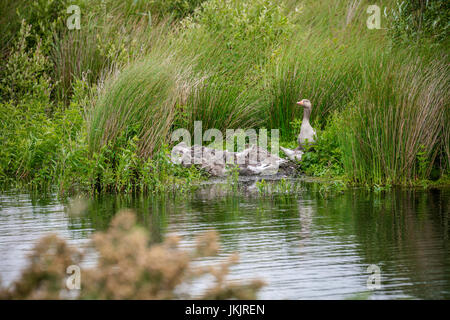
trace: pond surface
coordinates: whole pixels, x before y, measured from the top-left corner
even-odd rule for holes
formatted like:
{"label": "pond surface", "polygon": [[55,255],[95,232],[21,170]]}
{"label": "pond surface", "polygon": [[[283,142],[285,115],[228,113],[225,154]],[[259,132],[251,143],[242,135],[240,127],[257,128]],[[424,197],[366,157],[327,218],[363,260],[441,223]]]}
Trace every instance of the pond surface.
{"label": "pond surface", "polygon": [[[4,285],[10,284],[26,265],[26,258],[36,240],[48,233],[56,232],[75,246],[85,245],[94,231],[106,229],[111,219],[120,208],[133,208],[138,214],[139,222],[148,228],[154,241],[159,241],[168,234],[177,234],[183,237],[183,245],[189,246],[193,243],[195,235],[212,228],[219,232],[222,246],[219,257],[225,257],[236,251],[240,253],[240,263],[231,268],[230,278],[238,279],[260,278],[268,284],[260,291],[260,299],[409,299],[450,299],[450,189],[430,190],[395,190],[377,193],[357,189],[327,195],[320,192],[316,183],[300,182],[302,189],[282,194],[260,195],[255,190],[255,185],[247,182],[242,185],[239,192],[232,192],[221,184],[206,185],[192,194],[175,197],[105,196],[88,199],[76,207],[83,213],[74,217],[67,208],[74,205],[70,200],[59,201],[55,195],[41,196],[4,191],[0,197],[0,275]],[[367,280],[371,274],[369,265],[379,266],[381,274],[381,288],[373,290],[367,289]],[[88,264],[96,264],[93,256]],[[192,290],[200,290],[201,284]]]}

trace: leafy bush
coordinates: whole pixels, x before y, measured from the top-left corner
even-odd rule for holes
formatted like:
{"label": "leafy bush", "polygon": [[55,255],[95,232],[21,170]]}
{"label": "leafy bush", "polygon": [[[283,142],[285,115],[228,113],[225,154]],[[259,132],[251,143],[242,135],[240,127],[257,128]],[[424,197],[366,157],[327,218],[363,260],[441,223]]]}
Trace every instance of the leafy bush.
{"label": "leafy bush", "polygon": [[205,0],[155,0],[151,2],[150,8],[151,12],[155,14],[160,18],[165,16],[170,15],[177,19],[180,19],[192,14]]}
{"label": "leafy bush", "polygon": [[288,38],[294,27],[288,17],[284,13],[283,3],[271,0],[242,1],[232,0],[211,0],[203,3],[202,8],[193,18],[194,27],[198,24],[210,32],[217,34],[221,34],[227,41],[229,46],[233,47],[237,41],[241,42],[244,41],[259,45],[264,45],[281,42],[283,40]]}
{"label": "leafy bush", "polygon": [[342,122],[342,118],[338,113],[334,113],[332,117],[330,118],[328,126],[323,130],[317,130],[317,136],[316,143],[306,147],[304,155],[302,157],[301,168],[307,175],[321,177],[326,176],[335,178],[344,175],[344,170],[342,160],[343,155],[339,140],[339,136],[345,128]]}
{"label": "leafy bush", "polygon": [[1,70],[0,91],[0,101],[12,101],[16,102],[35,98],[39,100],[43,100],[47,99],[46,103],[51,103],[48,101],[51,89],[50,77],[48,76],[47,71],[50,65],[48,59],[43,53],[41,49],[41,41],[37,37],[37,46],[32,50],[28,50],[27,41],[31,35],[31,26],[24,21],[22,21],[21,27],[17,38],[14,44],[12,53],[8,58],[5,68]]}
{"label": "leafy bush", "polygon": [[285,14],[283,3],[278,1],[268,0],[245,1],[231,0],[211,0],[203,3],[200,9],[195,12],[193,16],[185,19],[182,24],[196,37],[200,33],[205,33],[213,35],[213,40],[218,48],[223,46],[219,62],[229,75],[235,72],[240,81],[245,81],[242,76],[247,79],[260,71],[266,59],[266,55],[270,50],[289,38],[294,30],[294,26],[289,15]]}
{"label": "leafy bush", "polygon": [[32,48],[36,46],[42,40],[43,51],[47,54],[51,47],[54,33],[60,32],[65,26],[65,21],[68,15],[67,15],[66,10],[71,3],[66,0],[33,0],[31,1],[25,1],[18,7],[18,16],[20,20],[24,20],[32,26],[31,31],[31,36],[29,40],[29,46]]}
{"label": "leafy bush", "polygon": [[391,34],[395,41],[404,41],[410,43],[414,43],[425,38],[431,38],[431,45],[435,45],[440,44],[448,40],[450,13],[450,4],[448,1],[436,0],[413,0],[411,1],[397,1],[396,7],[392,12],[391,26],[390,27]]}
{"label": "leafy bush", "polygon": [[34,51],[27,51],[26,41],[30,34],[30,26],[23,22],[18,38],[14,46],[14,51],[10,56],[5,68],[0,85],[0,90],[3,101],[0,105],[2,116],[2,129],[0,133],[0,139],[2,146],[0,153],[0,161],[3,167],[1,180],[5,181],[12,177],[29,180],[37,177],[52,176],[48,168],[59,144],[58,129],[48,116],[51,112],[52,106],[50,99],[51,84],[46,72],[48,61],[41,51],[39,42]]}

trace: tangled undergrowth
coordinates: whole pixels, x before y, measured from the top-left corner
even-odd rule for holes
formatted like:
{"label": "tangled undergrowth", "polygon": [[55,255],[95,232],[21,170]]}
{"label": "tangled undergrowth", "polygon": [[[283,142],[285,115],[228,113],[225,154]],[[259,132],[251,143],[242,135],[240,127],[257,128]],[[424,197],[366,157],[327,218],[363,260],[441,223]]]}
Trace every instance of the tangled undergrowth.
{"label": "tangled undergrowth", "polygon": [[[224,261],[213,265],[195,264],[199,259],[216,255],[220,249],[217,232],[209,231],[197,237],[194,248],[187,249],[180,246],[180,238],[174,236],[168,237],[160,244],[149,244],[149,236],[145,229],[136,225],[136,217],[132,211],[121,211],[116,215],[107,231],[94,233],[90,249],[94,249],[98,256],[96,267],[81,269],[81,285],[75,296],[67,288],[68,275],[65,270],[72,265],[80,266],[86,253],[69,246],[66,241],[55,235],[46,236],[37,243],[29,258],[29,265],[22,273],[19,279],[8,288],[0,288],[0,299],[65,299],[69,298],[86,299],[236,299],[255,299],[259,289],[265,284],[259,280],[254,280],[243,283],[228,281],[227,276],[230,270],[230,266],[238,262],[238,254],[233,254]],[[213,283],[199,295],[195,295],[180,287],[189,288],[189,284],[207,275],[214,277]]]}

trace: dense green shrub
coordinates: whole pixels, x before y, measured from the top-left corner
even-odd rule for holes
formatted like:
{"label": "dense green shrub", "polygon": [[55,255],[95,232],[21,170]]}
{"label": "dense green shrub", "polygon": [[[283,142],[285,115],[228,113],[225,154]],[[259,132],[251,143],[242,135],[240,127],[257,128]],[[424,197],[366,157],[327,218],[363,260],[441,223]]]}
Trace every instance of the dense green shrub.
{"label": "dense green shrub", "polygon": [[240,1],[234,0],[226,0],[224,1],[215,0],[204,2],[202,9],[197,13],[191,21],[196,26],[197,24],[204,27],[211,32],[222,35],[228,41],[230,46],[235,45],[235,41],[247,41],[261,45],[277,42],[287,38],[293,30],[294,26],[284,12],[283,7],[283,3],[271,0]]}
{"label": "dense green shrub", "polygon": [[27,41],[31,35],[31,26],[22,20],[22,24],[16,40],[13,46],[13,50],[5,64],[5,68],[1,70],[0,91],[0,101],[10,101],[17,102],[23,100],[36,98],[41,101],[43,97],[49,96],[51,89],[51,83],[47,71],[50,65],[48,59],[43,53],[41,49],[41,41],[37,37],[37,46],[32,50],[28,50]]}
{"label": "dense green shrub", "polygon": [[448,37],[450,25],[449,23],[450,17],[450,4],[448,1],[436,0],[412,0],[408,1],[397,1],[395,9],[391,11],[392,15],[390,28],[391,34],[395,41],[404,41],[410,43],[414,43],[429,38],[432,40],[428,45],[437,45],[447,41],[448,43]]}
{"label": "dense green shrub", "polygon": [[66,12],[67,7],[71,4],[66,0],[33,0],[31,1],[23,1],[17,9],[18,17],[20,20],[24,20],[31,26],[30,37],[27,39],[29,48],[34,48],[38,43],[42,41],[42,49],[45,54],[47,54],[51,48],[53,40],[53,35],[60,32],[65,27],[66,19],[68,16]]}
{"label": "dense green shrub", "polygon": [[342,148],[339,139],[339,137],[346,128],[339,113],[335,112],[324,130],[318,130],[316,143],[313,145],[307,146],[304,154],[302,157],[301,168],[307,175],[321,177],[338,177],[344,175],[343,159]]}
{"label": "dense green shrub", "polygon": [[251,50],[253,63],[263,61],[268,47],[278,44],[289,38],[295,28],[289,16],[285,14],[283,3],[278,1],[268,0],[241,1],[233,0],[211,0],[203,3],[201,7],[192,18],[185,19],[184,24],[189,28],[200,29],[205,32],[220,36],[216,41],[223,42],[234,57],[235,61],[240,58]]}
{"label": "dense green shrub", "polygon": [[177,19],[183,18],[187,16],[192,14],[205,0],[155,0],[151,1],[150,8],[151,12],[160,18],[164,17],[168,15],[172,16]]}

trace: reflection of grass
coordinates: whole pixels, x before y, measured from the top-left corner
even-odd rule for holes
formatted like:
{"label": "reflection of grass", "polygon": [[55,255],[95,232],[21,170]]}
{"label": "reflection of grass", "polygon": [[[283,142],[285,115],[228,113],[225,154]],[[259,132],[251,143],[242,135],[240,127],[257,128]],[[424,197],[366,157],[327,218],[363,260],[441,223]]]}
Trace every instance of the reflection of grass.
{"label": "reflection of grass", "polygon": [[233,165],[228,168],[227,175],[227,186],[234,192],[236,192],[238,189],[239,168],[237,165]]}
{"label": "reflection of grass", "polygon": [[263,179],[255,183],[258,195],[263,196],[286,195],[295,195],[300,193],[304,191],[303,184],[299,181],[291,180],[283,178],[282,179],[275,181],[268,182]]}
{"label": "reflection of grass", "polygon": [[362,291],[364,292],[359,292],[351,295],[344,300],[367,300],[371,299],[373,292],[369,291]]}
{"label": "reflection of grass", "polygon": [[347,187],[345,183],[339,180],[335,180],[337,181],[329,182],[325,182],[320,184],[319,187],[319,194],[325,199],[331,196],[332,195],[342,194],[346,189],[347,191]]}

